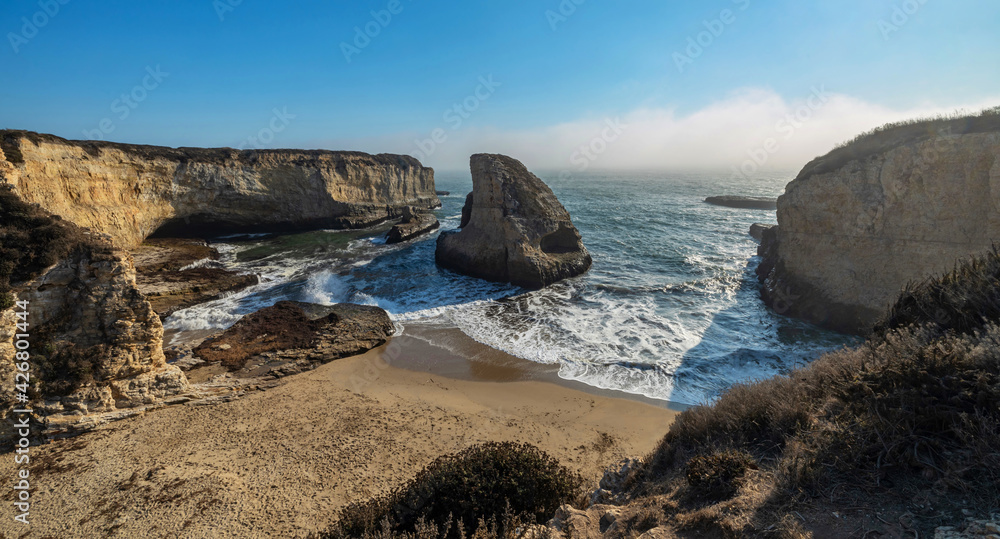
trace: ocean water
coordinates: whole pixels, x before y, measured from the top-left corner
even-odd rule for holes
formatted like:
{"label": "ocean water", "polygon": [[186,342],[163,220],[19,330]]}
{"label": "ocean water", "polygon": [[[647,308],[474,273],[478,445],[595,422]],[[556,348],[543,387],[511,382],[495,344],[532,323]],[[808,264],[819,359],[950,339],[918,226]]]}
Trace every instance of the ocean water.
{"label": "ocean water", "polygon": [[[177,312],[164,325],[179,332],[226,328],[243,315],[284,299],[321,303],[350,302],[377,305],[390,312],[400,334],[406,334],[408,325],[456,328],[475,340],[527,360],[558,366],[559,376],[595,386],[688,405],[710,402],[732,384],[772,376],[808,362],[823,352],[854,343],[854,339],[774,314],[761,303],[754,269],[758,263],[755,241],[746,233],[753,222],[776,223],[774,211],[732,209],[705,204],[704,197],[716,195],[779,196],[791,174],[751,180],[703,174],[627,173],[580,173],[570,178],[540,174],[570,213],[595,261],[588,274],[536,291],[469,278],[438,268],[433,260],[437,233],[408,243],[389,246],[384,243],[385,226],[359,231],[319,231],[294,235],[217,238],[214,242],[226,267],[261,275],[261,284],[222,299]],[[437,214],[444,231],[457,228],[465,195],[472,189],[469,174],[437,174],[437,189],[452,191]]]}

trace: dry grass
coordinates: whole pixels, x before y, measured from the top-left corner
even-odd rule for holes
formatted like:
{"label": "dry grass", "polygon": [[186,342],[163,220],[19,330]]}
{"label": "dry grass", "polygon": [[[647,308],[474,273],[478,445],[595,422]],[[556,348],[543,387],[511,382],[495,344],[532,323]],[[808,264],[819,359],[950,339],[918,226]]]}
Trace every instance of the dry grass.
{"label": "dry grass", "polygon": [[0,190],[0,310],[12,306],[11,286],[36,277],[46,269],[75,251],[88,251],[96,254],[109,252],[110,246],[89,235],[81,228],[66,222],[34,205],[23,202],[9,186],[1,185]]}
{"label": "dry grass", "polygon": [[799,179],[836,170],[853,160],[862,160],[900,146],[933,139],[945,135],[956,135],[1000,131],[1000,107],[993,107],[974,114],[959,110],[952,114],[890,123],[861,134],[854,138],[837,146],[833,151],[808,163],[799,174]]}

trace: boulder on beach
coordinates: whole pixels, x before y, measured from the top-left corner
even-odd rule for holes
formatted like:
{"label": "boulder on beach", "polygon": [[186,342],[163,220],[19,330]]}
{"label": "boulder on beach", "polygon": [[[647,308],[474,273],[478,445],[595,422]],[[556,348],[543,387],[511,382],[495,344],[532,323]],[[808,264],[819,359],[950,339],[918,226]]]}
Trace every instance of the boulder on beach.
{"label": "boulder on beach", "polygon": [[386,243],[391,244],[400,243],[431,232],[439,227],[439,222],[435,216],[428,212],[418,212],[412,207],[404,207],[402,211],[402,218],[400,222],[392,227],[386,235]]}
{"label": "boulder on beach", "polygon": [[442,234],[437,243],[436,260],[442,266],[464,274],[498,282],[509,282],[522,287],[538,289],[557,281],[582,274],[591,266],[592,260],[567,212],[548,186],[516,159],[496,154],[476,154],[471,157],[473,189],[466,202],[461,230]]}
{"label": "boulder on beach", "polygon": [[206,340],[192,351],[195,355],[208,362],[219,362],[230,371],[237,371],[255,363],[252,358],[278,353],[273,357],[265,357],[265,365],[279,360],[289,361],[302,359],[320,363],[359,354],[383,344],[395,333],[395,327],[384,310],[378,307],[347,304],[339,304],[328,306],[290,301],[280,301],[274,305],[246,315],[222,334]]}
{"label": "boulder on beach", "polygon": [[704,199],[706,203],[733,208],[746,209],[776,210],[777,206],[777,198],[757,197],[729,196],[715,196]]}

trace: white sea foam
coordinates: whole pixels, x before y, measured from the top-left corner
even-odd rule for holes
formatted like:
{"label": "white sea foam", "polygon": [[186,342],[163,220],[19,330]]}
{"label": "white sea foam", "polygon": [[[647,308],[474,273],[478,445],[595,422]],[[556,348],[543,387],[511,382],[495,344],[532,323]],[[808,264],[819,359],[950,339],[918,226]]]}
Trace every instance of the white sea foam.
{"label": "white sea foam", "polygon": [[222,263],[216,260],[209,258],[204,258],[182,267],[179,271],[183,271],[200,268],[207,267],[225,267]]}
{"label": "white sea foam", "polygon": [[[530,361],[559,365],[559,376],[599,387],[691,404],[709,401],[733,383],[780,373],[848,340],[778,316],[762,306],[753,270],[754,243],[746,237],[746,228],[760,216],[753,213],[723,212],[700,201],[725,181],[700,179],[671,182],[663,178],[648,180],[617,176],[549,183],[572,215],[596,261],[588,275],[535,291],[458,276],[434,265],[434,236],[400,245],[384,245],[383,235],[352,236],[346,247],[302,248],[251,261],[239,261],[239,253],[261,246],[281,246],[272,239],[215,245],[226,268],[260,274],[262,284],[222,299],[175,313],[165,325],[173,329],[226,328],[243,315],[286,298],[324,304],[347,302],[375,305],[387,310],[399,333],[410,323],[458,329],[476,341]],[[443,197],[442,230],[456,228],[464,196]],[[753,193],[768,197],[785,183],[774,180]]]}
{"label": "white sea foam", "polygon": [[346,301],[347,293],[347,286],[341,278],[329,271],[322,271],[312,275],[309,277],[303,290],[301,301],[309,303],[314,303],[324,305],[330,305]]}

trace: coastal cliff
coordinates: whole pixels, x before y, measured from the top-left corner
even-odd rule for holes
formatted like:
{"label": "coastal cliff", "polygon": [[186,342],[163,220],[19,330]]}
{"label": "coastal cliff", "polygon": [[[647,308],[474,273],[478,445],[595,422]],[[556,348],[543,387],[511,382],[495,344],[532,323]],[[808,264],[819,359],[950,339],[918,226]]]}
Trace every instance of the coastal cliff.
{"label": "coastal cliff", "polygon": [[400,215],[403,207],[431,208],[440,204],[435,192],[433,171],[409,156],[313,150],[256,150],[172,148],[91,141],[73,141],[33,132],[0,130],[0,182],[11,185],[25,202],[39,204],[42,208],[75,224],[109,235],[116,246],[132,250],[150,235],[199,236],[239,232],[365,227]]}
{"label": "coastal cliff", "polygon": [[[137,284],[135,259],[128,251],[137,249],[149,235],[212,236],[230,232],[363,227],[403,215],[404,209],[437,207],[433,172],[411,157],[343,152],[292,150],[239,151],[230,149],[168,148],[107,143],[69,141],[49,135],[0,130],[0,378],[0,400],[7,410],[21,397],[13,386],[15,363],[16,308],[14,300],[27,301],[31,356],[31,407],[45,437],[79,429],[185,397],[191,388],[184,373],[164,358],[162,321]],[[12,437],[11,420],[0,422],[0,442]],[[171,288],[161,300],[182,304],[190,298],[171,299]],[[222,292],[197,288],[202,297]],[[178,254],[175,241],[167,254]]]}
{"label": "coastal cliff", "polygon": [[847,333],[865,332],[907,284],[950,270],[960,258],[987,250],[1000,236],[1000,116],[993,110],[974,117],[909,123],[880,129],[809,163],[778,199],[778,228],[764,235],[759,253],[763,258],[758,273],[763,285],[762,297],[777,311]]}

